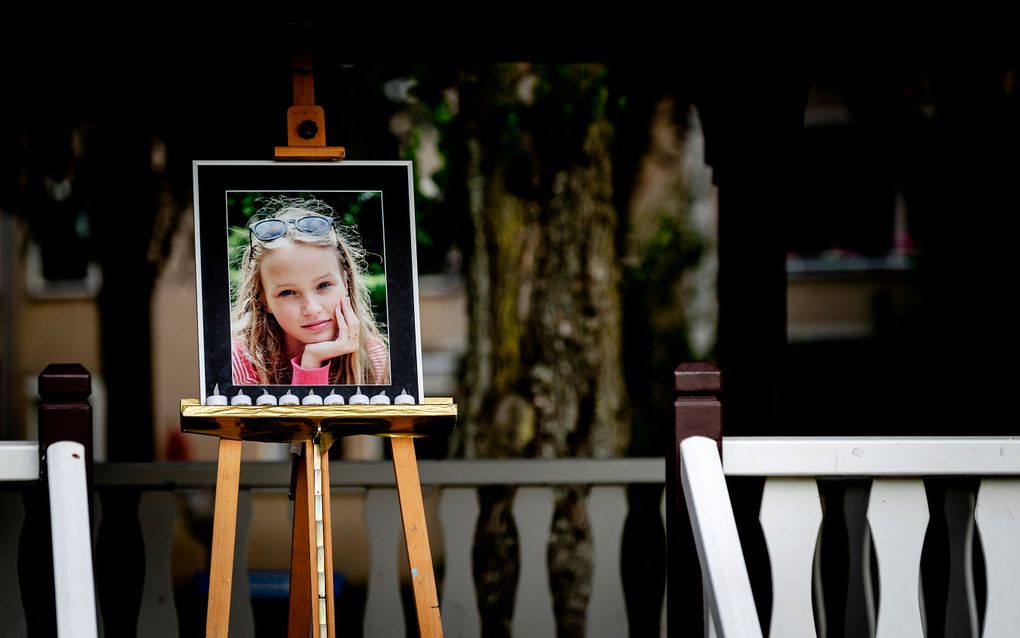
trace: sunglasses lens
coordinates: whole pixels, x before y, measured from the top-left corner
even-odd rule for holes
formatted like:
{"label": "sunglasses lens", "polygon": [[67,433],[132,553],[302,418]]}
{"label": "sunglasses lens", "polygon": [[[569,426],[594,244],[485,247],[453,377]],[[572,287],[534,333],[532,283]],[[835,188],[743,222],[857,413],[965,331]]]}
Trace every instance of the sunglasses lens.
{"label": "sunglasses lens", "polygon": [[309,235],[322,235],[327,233],[332,227],[332,223],[327,217],[316,215],[314,216],[306,216],[296,221],[295,225],[298,230]]}
{"label": "sunglasses lens", "polygon": [[273,219],[274,220],[264,220],[257,223],[252,227],[252,231],[256,238],[262,241],[271,241],[283,236],[287,230],[287,223],[282,221]]}

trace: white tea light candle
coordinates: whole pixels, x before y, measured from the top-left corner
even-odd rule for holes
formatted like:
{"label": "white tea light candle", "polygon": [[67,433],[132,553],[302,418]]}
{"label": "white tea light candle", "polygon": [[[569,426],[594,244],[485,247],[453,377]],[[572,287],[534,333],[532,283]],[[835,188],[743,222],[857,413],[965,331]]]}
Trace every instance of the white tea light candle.
{"label": "white tea light candle", "polygon": [[228,400],[226,396],[220,394],[218,384],[216,384],[213,390],[213,394],[206,396],[206,405],[220,405],[224,406],[228,405]]}
{"label": "white tea light candle", "polygon": [[358,386],[355,394],[350,397],[349,402],[350,405],[363,404],[369,404],[370,402],[369,397],[361,393],[360,385]]}
{"label": "white tea light candle", "polygon": [[250,397],[244,394],[243,389],[239,389],[237,395],[231,398],[230,404],[235,406],[238,405],[251,406],[252,402]]}

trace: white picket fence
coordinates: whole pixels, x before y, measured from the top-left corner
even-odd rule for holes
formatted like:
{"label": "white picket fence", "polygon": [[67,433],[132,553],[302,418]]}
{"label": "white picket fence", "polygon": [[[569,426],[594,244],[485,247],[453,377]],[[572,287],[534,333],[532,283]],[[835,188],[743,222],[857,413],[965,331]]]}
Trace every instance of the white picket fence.
{"label": "white picket fence", "polygon": [[[481,631],[472,570],[473,540],[479,512],[478,487],[489,485],[514,486],[515,494],[512,511],[519,538],[520,572],[513,615],[514,636],[555,636],[555,621],[546,560],[556,486],[588,486],[587,511],[593,535],[594,574],[587,614],[587,635],[613,637],[629,635],[621,572],[621,540],[628,509],[626,486],[636,484],[662,484],[666,477],[663,459],[611,459],[591,460],[419,461],[420,477],[425,490],[439,490],[438,518],[443,544],[436,548],[444,563],[441,604],[444,633],[448,636],[479,636]],[[138,614],[138,634],[153,638],[180,635],[171,571],[172,530],[184,513],[181,494],[213,489],[216,467],[210,463],[155,463],[151,464],[96,464],[95,492],[141,490],[137,519],[144,544],[145,573],[140,609],[120,609],[123,614]],[[364,490],[364,516],[371,562],[362,627],[365,636],[404,636],[406,628],[400,590],[398,542],[401,529],[392,466],[389,462],[333,462],[329,473],[334,490]],[[252,492],[285,490],[290,480],[290,463],[250,462],[242,465],[234,581],[231,609],[231,636],[255,636],[255,614],[246,577],[252,517]],[[21,526],[20,494],[0,494],[0,533],[15,545],[4,549],[10,559],[0,563],[0,581],[16,584],[16,539]],[[18,597],[10,595],[0,600],[0,635],[20,635],[7,632],[2,622],[21,613]],[[648,550],[664,552],[664,537],[648,539]],[[102,525],[102,507],[96,507],[96,526]],[[658,615],[661,619],[664,601],[658,602]]]}
{"label": "white picket fence", "polygon": [[[51,525],[51,539],[57,634],[62,638],[84,638],[97,636],[97,623],[90,530],[89,499],[86,487],[86,453],[83,445],[73,441],[57,441],[47,446],[44,454]],[[0,483],[37,482],[40,477],[40,451],[38,442],[4,441],[0,443]],[[18,564],[18,538],[11,532],[20,531],[20,526],[5,526],[6,533],[0,533],[0,565],[13,569],[1,579],[0,605],[6,606],[13,602],[20,605],[16,568]],[[0,635],[9,636],[22,635],[28,630],[18,609],[5,615]]]}
{"label": "white picket fence", "polygon": [[[796,637],[826,635],[819,541],[825,505],[818,488],[818,479],[870,479],[870,486],[856,513],[849,497],[844,511],[852,561],[863,592],[863,609],[846,611],[862,624],[861,635],[894,638],[927,636],[925,600],[921,581],[922,555],[931,518],[948,527],[949,555],[936,558],[949,564],[949,589],[945,608],[935,610],[945,621],[945,635],[955,638],[1016,636],[1020,630],[1020,455],[1020,439],[987,437],[926,438],[857,438],[723,437],[721,458],[716,441],[695,435],[680,443],[682,483],[702,567],[706,608],[706,635],[732,637],[763,636],[752,590],[726,482],[727,477],[766,477],[759,516],[770,562],[773,593],[768,636]],[[965,487],[949,487],[942,505],[931,514],[924,479],[975,476],[979,481],[976,493]],[[976,570],[973,563],[976,542],[984,557],[984,570]],[[978,590],[984,590],[984,605],[979,605]],[[878,573],[870,573],[873,559]]]}

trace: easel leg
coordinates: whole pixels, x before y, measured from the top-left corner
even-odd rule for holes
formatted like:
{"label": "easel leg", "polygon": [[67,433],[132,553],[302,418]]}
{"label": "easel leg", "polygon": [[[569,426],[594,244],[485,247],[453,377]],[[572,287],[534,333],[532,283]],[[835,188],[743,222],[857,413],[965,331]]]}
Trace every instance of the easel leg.
{"label": "easel leg", "polygon": [[312,570],[312,565],[309,561],[309,521],[308,476],[305,463],[305,457],[301,456],[294,459],[297,466],[297,474],[294,492],[294,503],[289,602],[288,631],[288,638],[308,638],[310,630],[311,597],[308,575]]}
{"label": "easel leg", "polygon": [[334,586],[332,550],[331,515],[331,505],[328,454],[328,450],[323,450],[320,455],[321,463],[322,511],[324,566],[326,576],[325,583],[327,638],[334,638],[336,634],[335,623]]}
{"label": "easel leg", "polygon": [[233,560],[235,547],[240,461],[242,441],[220,439],[219,447],[212,544],[206,631],[207,638],[224,637],[228,636],[231,595]]}
{"label": "easel leg", "polygon": [[431,552],[428,537],[413,439],[402,437],[390,438],[398,494],[404,530],[419,628],[421,638],[441,638],[443,634]]}

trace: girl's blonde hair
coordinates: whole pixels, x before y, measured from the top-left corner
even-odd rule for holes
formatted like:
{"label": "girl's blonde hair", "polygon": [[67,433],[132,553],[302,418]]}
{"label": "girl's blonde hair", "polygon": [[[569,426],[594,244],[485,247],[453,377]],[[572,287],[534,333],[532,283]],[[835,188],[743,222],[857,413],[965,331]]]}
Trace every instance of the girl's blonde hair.
{"label": "girl's blonde hair", "polygon": [[368,348],[372,342],[386,346],[386,338],[381,334],[372,312],[370,294],[363,275],[366,269],[365,252],[355,231],[336,223],[335,213],[329,205],[319,199],[276,196],[266,201],[249,222],[249,226],[264,219],[295,220],[310,214],[324,215],[334,221],[333,229],[323,235],[316,236],[304,234],[290,225],[282,237],[264,243],[251,235],[251,241],[241,256],[241,273],[236,292],[236,301],[232,309],[232,332],[247,348],[247,356],[262,384],[290,384],[291,368],[286,351],[283,330],[273,315],[268,312],[261,276],[261,264],[265,252],[292,243],[331,247],[336,250],[338,263],[354,311],[360,323],[358,351],[329,360],[329,380],[331,384],[368,384],[389,382],[388,370],[374,370]]}

